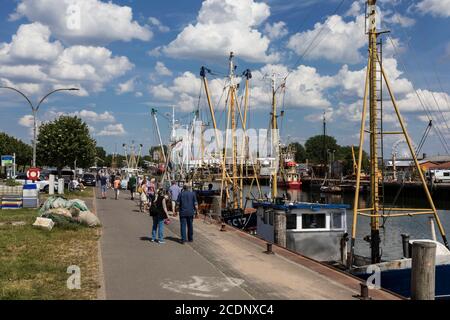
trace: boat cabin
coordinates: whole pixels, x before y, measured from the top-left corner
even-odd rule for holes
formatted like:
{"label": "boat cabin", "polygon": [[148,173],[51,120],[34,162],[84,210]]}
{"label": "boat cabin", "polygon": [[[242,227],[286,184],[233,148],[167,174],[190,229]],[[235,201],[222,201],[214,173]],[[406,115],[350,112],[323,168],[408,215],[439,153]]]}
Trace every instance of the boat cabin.
{"label": "boat cabin", "polygon": [[350,206],[335,204],[301,203],[292,203],[279,205],[269,202],[254,202],[253,207],[257,209],[257,235],[269,242],[274,242],[274,220],[275,214],[282,213],[286,215],[286,224],[285,228],[286,236],[286,247],[289,249],[319,261],[340,261],[342,258],[341,253],[344,252],[342,246],[342,240],[346,235],[347,230],[346,219],[346,209]]}

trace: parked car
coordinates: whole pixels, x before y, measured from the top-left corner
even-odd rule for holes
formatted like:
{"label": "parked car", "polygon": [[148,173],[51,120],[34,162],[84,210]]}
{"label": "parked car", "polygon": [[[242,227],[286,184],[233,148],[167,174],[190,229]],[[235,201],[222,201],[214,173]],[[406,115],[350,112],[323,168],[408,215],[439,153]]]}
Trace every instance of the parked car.
{"label": "parked car", "polygon": [[[38,180],[37,180],[33,183],[36,183],[40,191],[40,192],[44,192],[48,193],[49,189],[49,183],[48,179],[46,179],[44,175],[41,174]],[[16,175],[15,180],[16,182],[21,184],[23,185],[27,183],[32,183],[32,182],[29,178],[28,180],[26,173],[20,173]],[[55,184],[55,191],[57,191],[57,184]]]}
{"label": "parked car", "polygon": [[450,182],[450,170],[438,169],[434,170],[431,170],[426,173],[427,178],[430,179],[430,172],[431,174],[431,179],[433,179],[433,181],[437,183],[446,182]]}
{"label": "parked car", "polygon": [[82,175],[81,182],[86,186],[96,186],[96,176],[94,174],[90,173],[86,173]]}
{"label": "parked car", "polygon": [[[64,184],[67,188],[69,184],[73,179],[75,175],[73,170],[63,169],[61,172],[61,178],[65,179],[64,180]],[[47,179],[50,174],[55,175],[55,179],[57,182],[58,175],[58,171],[56,170],[45,170],[43,173]]]}

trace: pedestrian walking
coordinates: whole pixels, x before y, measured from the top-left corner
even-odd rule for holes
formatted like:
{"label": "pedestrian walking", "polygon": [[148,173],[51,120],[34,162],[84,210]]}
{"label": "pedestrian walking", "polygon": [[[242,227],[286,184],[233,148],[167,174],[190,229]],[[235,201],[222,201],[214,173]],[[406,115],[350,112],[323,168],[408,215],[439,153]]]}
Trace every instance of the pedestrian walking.
{"label": "pedestrian walking", "polygon": [[173,216],[177,216],[176,207],[176,202],[181,191],[181,189],[176,181],[173,181],[172,184],[169,189],[170,199],[171,197],[172,212]]}
{"label": "pedestrian walking", "polygon": [[[193,223],[194,215],[196,215],[198,210],[198,204],[196,194],[192,191],[192,187],[190,183],[186,183],[183,187],[183,191],[178,195],[177,203],[179,207],[180,227],[181,238],[181,242],[183,245],[186,241],[191,242],[193,241]],[[187,240],[186,237],[186,227],[187,229]]]}
{"label": "pedestrian walking", "polygon": [[136,191],[136,185],[137,181],[135,175],[131,175],[128,182],[128,189],[130,190],[131,196],[131,200],[134,200],[134,194]]}
{"label": "pedestrian walking", "polygon": [[156,184],[155,181],[156,181],[155,178],[151,178],[149,182],[147,182],[147,195],[149,200],[150,208],[152,204],[154,199],[155,199]]}
{"label": "pedestrian walking", "polygon": [[[153,220],[152,233],[152,237],[151,242],[157,242],[161,244],[165,243],[164,238],[164,224],[166,219],[168,219],[168,214],[167,207],[166,203],[167,197],[162,189],[159,189],[152,204],[150,208],[150,215],[152,216]],[[156,238],[158,231],[158,239]]]}
{"label": "pedestrian walking", "polygon": [[118,200],[120,191],[121,183],[121,181],[120,176],[115,176],[115,179],[113,183],[114,184],[115,200]]}
{"label": "pedestrian walking", "polygon": [[148,206],[147,187],[147,181],[145,177],[144,178],[141,182],[138,188],[138,192],[140,197],[140,211],[142,212],[146,212],[144,211],[148,210]]}
{"label": "pedestrian walking", "polygon": [[102,199],[106,199],[107,186],[108,180],[106,175],[104,174],[103,173],[100,177],[100,185],[101,189]]}

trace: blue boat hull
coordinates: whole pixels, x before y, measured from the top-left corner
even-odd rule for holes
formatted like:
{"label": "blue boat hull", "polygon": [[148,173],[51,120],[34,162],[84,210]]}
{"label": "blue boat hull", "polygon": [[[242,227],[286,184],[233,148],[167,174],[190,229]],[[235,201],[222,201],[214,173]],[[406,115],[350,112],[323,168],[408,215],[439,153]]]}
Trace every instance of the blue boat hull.
{"label": "blue boat hull", "polygon": [[[384,288],[408,298],[411,298],[411,271],[410,267],[405,269],[400,269],[381,271],[381,286]],[[448,264],[436,266],[436,274],[435,272],[436,282],[435,293],[436,299],[443,299],[450,300],[450,265]],[[354,274],[358,277],[365,280],[373,274]]]}

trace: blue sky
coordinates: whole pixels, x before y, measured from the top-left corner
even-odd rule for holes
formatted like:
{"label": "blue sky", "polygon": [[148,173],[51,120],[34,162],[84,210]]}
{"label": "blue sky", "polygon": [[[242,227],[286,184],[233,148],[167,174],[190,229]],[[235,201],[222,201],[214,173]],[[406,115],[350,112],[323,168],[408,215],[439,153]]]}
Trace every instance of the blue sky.
{"label": "blue sky", "polygon": [[[321,132],[321,117],[325,110],[328,121],[328,133],[335,136],[341,145],[357,144],[367,46],[364,31],[364,1],[342,1],[232,0],[105,1],[95,0],[4,0],[0,12],[0,84],[20,88],[35,101],[54,88],[76,86],[82,89],[78,95],[59,93],[54,95],[42,105],[39,115],[41,121],[51,120],[61,114],[77,114],[87,122],[95,139],[111,153],[123,143],[143,143],[146,149],[157,142],[149,110],[153,106],[163,115],[175,105],[176,117],[186,124],[197,105],[208,122],[205,96],[198,98],[200,90],[199,69],[203,64],[220,75],[209,76],[214,103],[218,102],[223,87],[229,50],[235,51],[238,74],[249,67],[253,72],[251,99],[252,116],[249,125],[255,128],[268,128],[269,107],[269,83],[264,75],[274,72],[282,79],[288,74],[285,97],[279,96],[280,108],[284,105],[285,116],[281,124],[284,141],[298,141],[302,143],[309,137]],[[384,62],[412,138],[418,142],[428,122],[427,112],[437,127],[428,139],[424,151],[431,154],[444,154],[450,145],[450,1],[430,0],[379,0],[379,11],[382,17],[381,28],[391,30],[389,37],[384,37],[385,47]],[[0,93],[0,130],[30,142],[30,110],[19,95],[3,89]],[[386,127],[395,127],[392,108],[386,103]],[[161,131],[166,138],[170,123],[160,116]],[[69,20],[71,5],[80,11],[79,20]],[[390,153],[392,143],[398,139],[390,136],[386,142],[386,152]],[[304,57],[299,58],[311,44],[311,49]]]}

